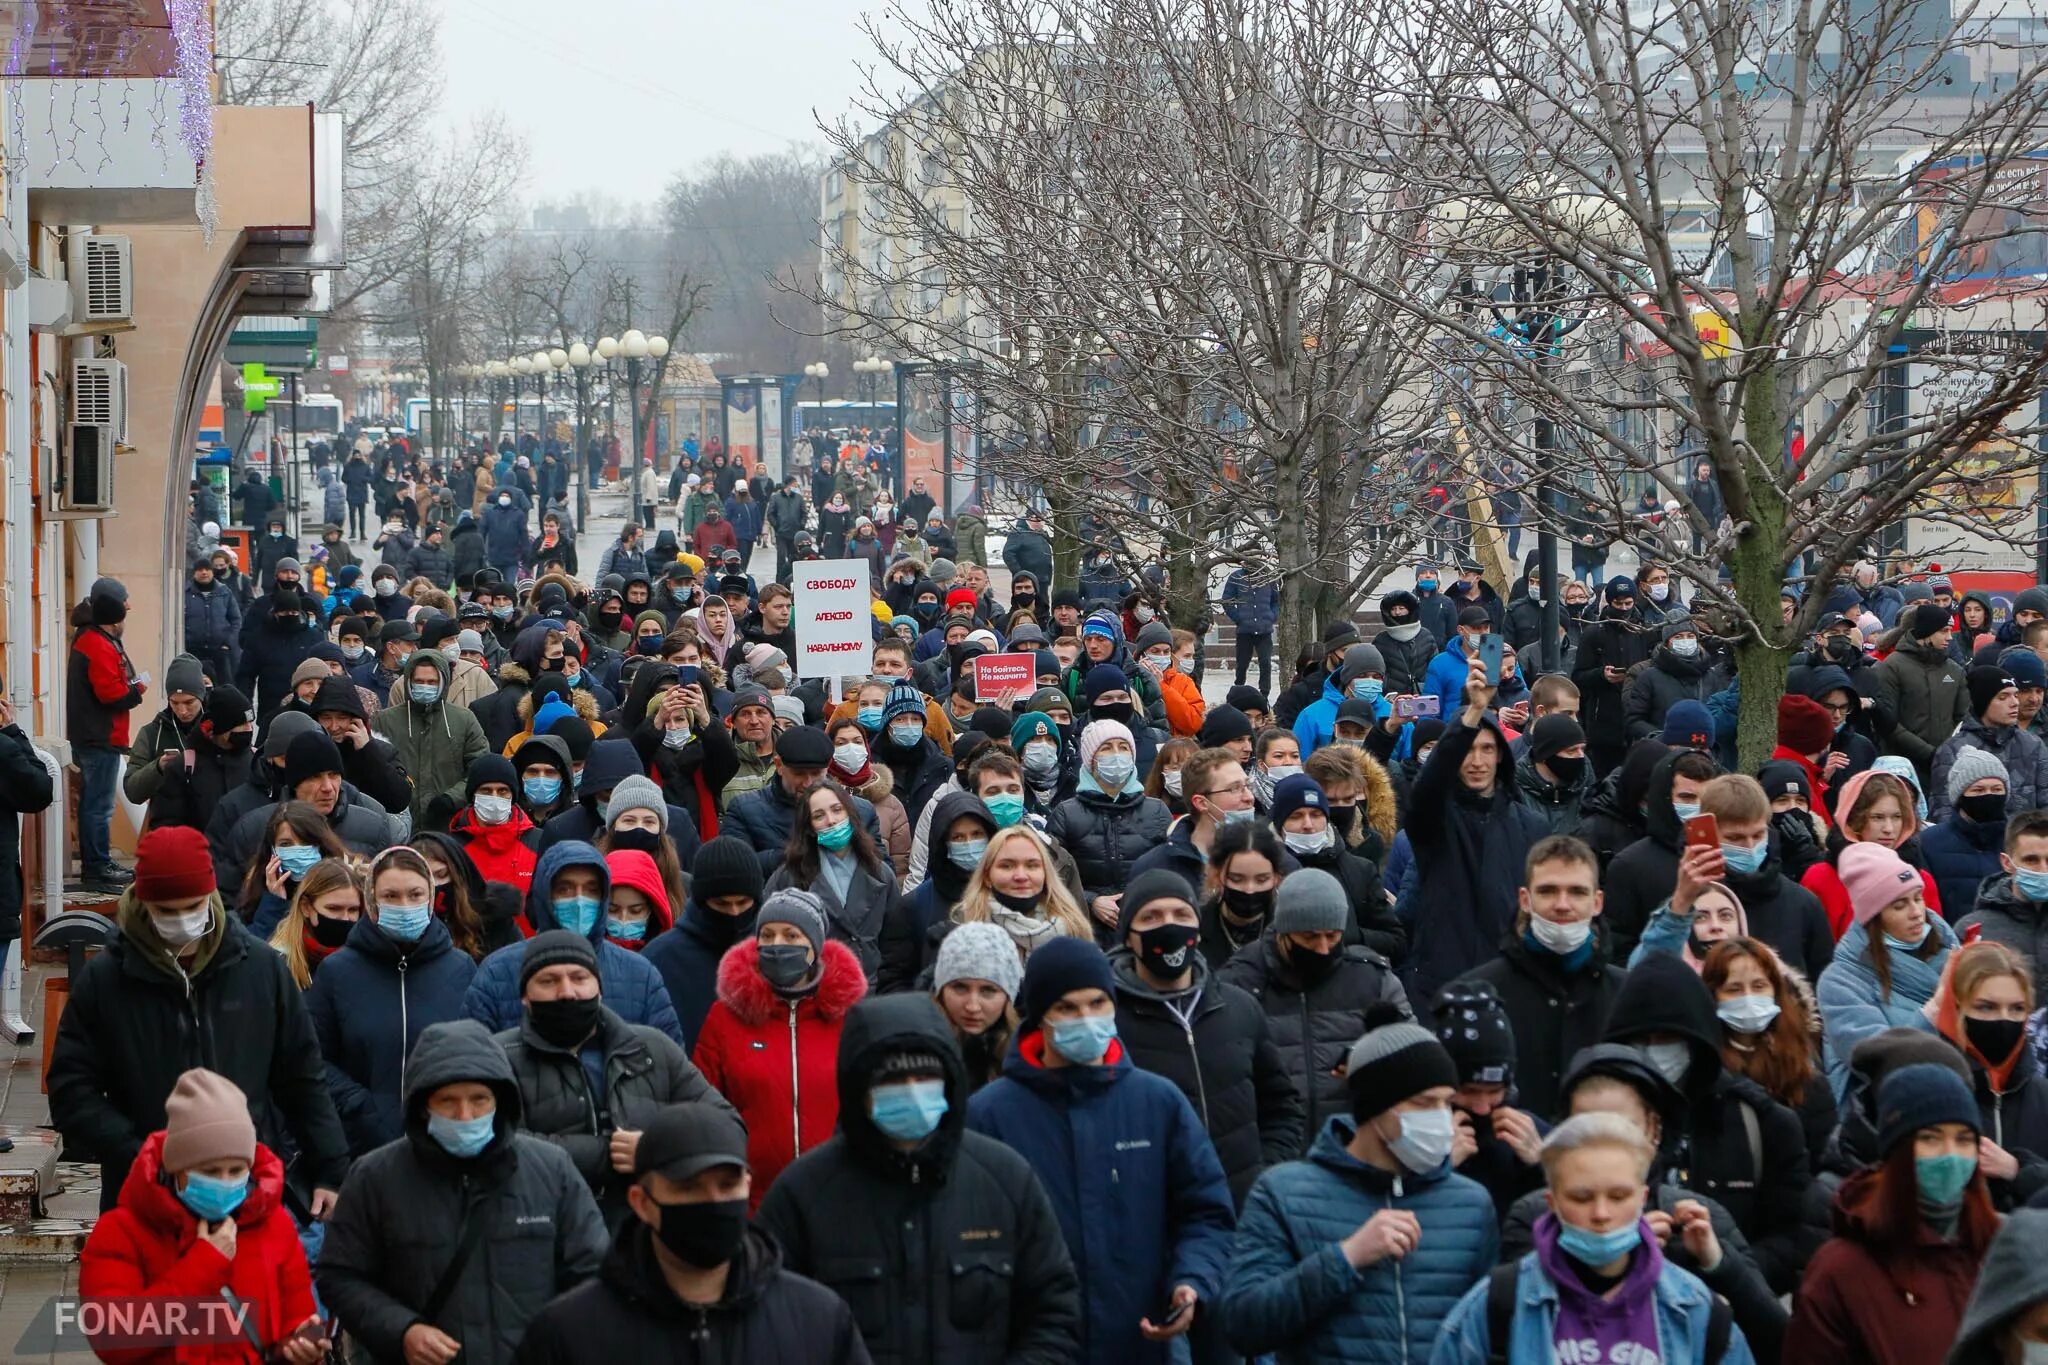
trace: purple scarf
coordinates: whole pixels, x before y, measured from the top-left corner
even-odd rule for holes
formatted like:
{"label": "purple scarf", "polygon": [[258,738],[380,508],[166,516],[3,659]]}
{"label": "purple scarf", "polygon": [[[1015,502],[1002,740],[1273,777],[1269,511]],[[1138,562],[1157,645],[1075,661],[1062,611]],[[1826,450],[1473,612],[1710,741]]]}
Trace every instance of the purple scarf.
{"label": "purple scarf", "polygon": [[1642,1240],[1617,1291],[1610,1297],[1595,1295],[1580,1278],[1577,1263],[1558,1246],[1558,1221],[1554,1213],[1544,1213],[1532,1230],[1539,1262],[1557,1289],[1558,1311],[1553,1333],[1555,1359],[1562,1361],[1661,1361],[1654,1290],[1665,1261],[1648,1224],[1642,1224]]}

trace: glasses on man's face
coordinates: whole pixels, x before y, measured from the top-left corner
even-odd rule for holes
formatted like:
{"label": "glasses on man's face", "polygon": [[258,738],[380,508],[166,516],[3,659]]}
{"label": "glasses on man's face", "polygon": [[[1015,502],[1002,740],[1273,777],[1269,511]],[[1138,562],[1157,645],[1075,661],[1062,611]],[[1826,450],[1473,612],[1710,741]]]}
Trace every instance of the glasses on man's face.
{"label": "glasses on man's face", "polygon": [[1251,790],[1248,780],[1242,780],[1227,786],[1212,789],[1202,794],[1213,799],[1217,796],[1233,796],[1247,793]]}
{"label": "glasses on man's face", "polygon": [[1855,709],[1853,703],[1846,702],[1837,704],[1823,702],[1823,707],[1831,714],[1837,717],[1847,717]]}

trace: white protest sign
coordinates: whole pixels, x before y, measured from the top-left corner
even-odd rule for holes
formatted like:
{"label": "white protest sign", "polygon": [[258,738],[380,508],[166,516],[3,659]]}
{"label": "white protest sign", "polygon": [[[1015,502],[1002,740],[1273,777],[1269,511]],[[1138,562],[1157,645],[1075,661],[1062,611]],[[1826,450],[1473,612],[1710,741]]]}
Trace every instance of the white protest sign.
{"label": "white protest sign", "polygon": [[863,559],[798,561],[794,566],[794,626],[796,647],[795,672],[798,677],[834,677],[871,672],[872,618],[869,563]]}

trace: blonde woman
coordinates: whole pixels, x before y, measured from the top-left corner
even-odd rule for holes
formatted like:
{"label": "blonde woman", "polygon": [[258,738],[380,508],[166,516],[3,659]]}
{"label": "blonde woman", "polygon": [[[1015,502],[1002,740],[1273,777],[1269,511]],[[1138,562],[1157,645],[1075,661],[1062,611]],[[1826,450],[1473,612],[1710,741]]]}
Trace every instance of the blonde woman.
{"label": "blonde woman", "polygon": [[356,867],[346,859],[330,857],[316,862],[300,881],[287,910],[267,942],[283,956],[299,989],[306,990],[322,962],[344,945],[364,909],[363,883]]}
{"label": "blonde woman", "polygon": [[1067,936],[1094,941],[1088,918],[1054,870],[1054,860],[1045,839],[1027,825],[1018,824],[996,831],[971,875],[953,917],[958,924],[992,922],[1005,930],[1025,956],[1052,937]]}

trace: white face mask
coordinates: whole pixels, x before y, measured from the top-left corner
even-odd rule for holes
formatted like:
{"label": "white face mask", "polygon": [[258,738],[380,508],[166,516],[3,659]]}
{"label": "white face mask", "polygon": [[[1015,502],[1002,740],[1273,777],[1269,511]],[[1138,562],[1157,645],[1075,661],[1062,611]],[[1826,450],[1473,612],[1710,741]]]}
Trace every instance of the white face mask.
{"label": "white face mask", "polygon": [[1667,599],[1669,592],[1669,583],[1657,583],[1655,584],[1647,585],[1645,590],[1651,601],[1662,602]]}
{"label": "white face mask", "polygon": [[868,757],[868,750],[864,744],[857,742],[850,742],[834,747],[834,761],[843,772],[856,773],[864,766]]}
{"label": "white face mask", "polygon": [[513,803],[511,797],[479,795],[473,799],[472,805],[479,821],[483,824],[493,826],[503,824],[510,819]]}
{"label": "white face mask", "polygon": [[1396,1138],[1386,1140],[1389,1150],[1406,1170],[1418,1174],[1434,1171],[1448,1159],[1452,1149],[1455,1133],[1454,1120],[1448,1108],[1402,1112],[1399,1116],[1400,1132]]}
{"label": "white face mask", "polygon": [[1289,849],[1299,854],[1311,855],[1327,849],[1333,841],[1333,833],[1327,826],[1320,830],[1308,833],[1296,832],[1289,832],[1283,835],[1283,841]]}
{"label": "white face mask", "polygon": [[1162,785],[1167,792],[1177,797],[1183,795],[1183,787],[1182,774],[1179,769],[1166,770],[1162,775]]}
{"label": "white face mask", "polygon": [[1679,636],[1669,640],[1669,647],[1676,656],[1686,658],[1692,657],[1698,653],[1699,643],[1695,637]]}
{"label": "white face mask", "polygon": [[1559,956],[1566,956],[1578,950],[1587,940],[1591,932],[1591,921],[1580,921],[1569,923],[1555,923],[1532,914],[1529,924],[1530,933],[1543,948]]}
{"label": "white face mask", "polygon": [[1421,626],[1420,621],[1413,621],[1387,626],[1384,632],[1397,641],[1405,643],[1411,640],[1419,633]]}
{"label": "white face mask", "polygon": [[1675,1086],[1683,1087],[1686,1075],[1691,1066],[1692,1058],[1690,1045],[1682,1041],[1642,1045],[1641,1050],[1649,1064]]}
{"label": "white face mask", "polygon": [[197,941],[208,932],[212,921],[211,905],[200,907],[180,915],[166,915],[151,913],[151,921],[160,939],[168,946],[174,949],[181,948]]}

